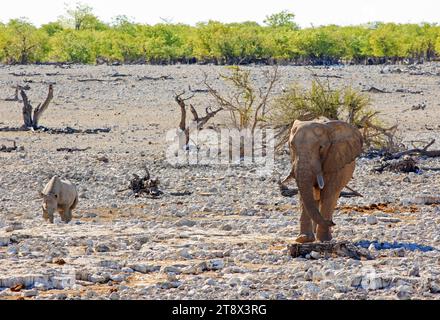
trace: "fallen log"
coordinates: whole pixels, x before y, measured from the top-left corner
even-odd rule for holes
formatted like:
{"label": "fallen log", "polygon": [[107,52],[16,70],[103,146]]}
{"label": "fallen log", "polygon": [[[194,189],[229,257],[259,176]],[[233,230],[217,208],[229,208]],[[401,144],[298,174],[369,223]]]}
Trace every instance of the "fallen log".
{"label": "fallen log", "polygon": [[350,198],[355,197],[361,197],[363,198],[364,196],[355,190],[347,186],[345,188],[349,190],[351,192],[346,192],[342,191],[340,195],[340,197]]}
{"label": "fallen log", "polygon": [[58,148],[57,151],[60,152],[69,152],[67,153],[80,152],[86,151],[92,148],[88,147],[86,148]]}
{"label": "fallen log", "polygon": [[412,111],[423,110],[425,110],[427,105],[425,104],[427,103],[423,102],[416,105],[413,105],[411,108]]}
{"label": "fallen log", "polygon": [[308,243],[303,244],[297,243],[288,245],[288,249],[289,255],[295,258],[308,255],[313,252],[318,252],[321,256],[325,257],[336,256],[346,257],[357,260],[365,259],[367,260],[371,260],[375,259],[372,257],[367,249],[361,248],[348,241],[342,241],[338,242]]}
{"label": "fallen log", "polygon": [[104,79],[92,78],[90,79],[77,79],[78,82],[112,82],[123,81],[125,80],[121,78],[109,79]]}
{"label": "fallen log", "polygon": [[418,148],[416,148],[400,152],[387,156],[385,160],[398,159],[406,155],[419,155],[429,157],[440,157],[440,150],[431,150],[433,151],[427,150],[437,141],[434,139],[424,147],[422,149]]}
{"label": "fallen log", "polygon": [[420,169],[424,171],[440,171],[440,168],[432,167],[421,167]]}
{"label": "fallen log", "polygon": [[114,78],[125,77],[129,77],[132,75],[128,74],[125,74],[117,72],[116,72],[114,73],[113,73],[107,76]]}
{"label": "fallen log", "polygon": [[[300,190],[296,189],[291,189],[284,185],[280,184],[280,187],[281,195],[285,197],[292,197],[298,194]],[[347,188],[350,192],[341,191],[340,198],[348,198],[359,197],[363,197],[363,195],[358,192],[347,186],[346,185],[346,190]]]}
{"label": "fallen log", "polygon": [[189,91],[193,93],[209,93],[209,90],[207,89],[192,89],[192,88],[189,84]]}
{"label": "fallen log", "polygon": [[373,168],[373,171],[381,173],[385,171],[398,172],[402,172],[407,173],[412,172],[416,173],[420,171],[420,169],[417,165],[417,161],[411,157],[407,155],[402,159],[396,159],[385,161],[381,163]]}
{"label": "fallen log", "polygon": [[30,73],[22,72],[18,73],[14,72],[12,72],[8,74],[16,77],[28,77],[41,76],[41,73]]}
{"label": "fallen log", "polygon": [[147,80],[151,81],[168,80],[173,80],[174,78],[170,75],[166,75],[164,76],[155,77],[147,76],[137,77],[138,82],[139,81],[143,81]]}
{"label": "fallen log", "polygon": [[63,128],[48,128],[41,126],[40,125],[37,129],[22,127],[2,127],[0,128],[0,132],[14,132],[27,131],[31,130],[35,132],[42,132],[50,134],[92,134],[107,133],[111,132],[111,128],[99,128],[80,130],[82,129],[77,129],[69,127]]}
{"label": "fallen log", "polygon": [[109,128],[99,128],[80,130],[82,129],[77,129],[69,127],[59,129],[57,128],[48,128],[42,127],[41,126],[40,131],[45,132],[51,134],[95,134],[104,133],[108,133],[112,130]]}
{"label": "fallen log", "polygon": [[311,75],[314,77],[329,78],[343,79],[343,77],[338,75],[321,75],[314,73]]}
{"label": "fallen log", "polygon": [[12,141],[13,145],[14,146],[9,147],[5,145],[0,145],[0,152],[3,152],[10,153],[17,150],[18,149],[15,141]]}
{"label": "fallen log", "polygon": [[415,91],[408,89],[396,89],[395,93],[400,93],[417,94],[422,94],[423,92],[424,91],[418,90],[413,90]]}
{"label": "fallen log", "polygon": [[371,87],[367,89],[362,90],[362,92],[377,93],[391,93],[391,92],[377,88],[378,87],[371,86],[373,87]]}

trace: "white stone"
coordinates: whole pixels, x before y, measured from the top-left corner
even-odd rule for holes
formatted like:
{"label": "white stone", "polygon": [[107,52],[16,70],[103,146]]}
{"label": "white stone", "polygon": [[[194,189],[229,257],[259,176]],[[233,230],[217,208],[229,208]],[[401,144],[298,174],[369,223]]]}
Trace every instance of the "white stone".
{"label": "white stone", "polygon": [[367,217],[367,220],[366,220],[368,224],[372,225],[376,225],[378,222],[378,220],[376,216],[371,215]]}
{"label": "white stone", "polygon": [[116,292],[114,292],[110,294],[109,299],[112,300],[120,300],[120,295]]}
{"label": "white stone", "polygon": [[178,254],[180,256],[186,259],[192,259],[192,255],[189,253],[188,249],[184,248],[185,249],[181,249]]}
{"label": "white stone", "polygon": [[312,269],[309,269],[304,275],[304,280],[307,281],[312,281],[313,277],[313,273]]}
{"label": "white stone", "polygon": [[228,284],[232,286],[238,286],[241,282],[241,280],[240,279],[236,277],[233,277],[229,279]]}
{"label": "white stone", "polygon": [[216,260],[211,260],[207,262],[207,266],[209,270],[220,270],[224,268],[225,264],[223,260],[219,259],[214,259]]}
{"label": "white stone", "polygon": [[305,291],[313,294],[317,294],[321,292],[321,290],[318,285],[317,285],[313,283],[309,282],[304,285],[304,289]]}
{"label": "white stone", "polygon": [[400,299],[410,299],[412,294],[413,294],[413,289],[411,286],[407,285],[401,285],[397,287],[397,297]]}
{"label": "white stone", "polygon": [[7,246],[9,245],[10,241],[10,237],[8,236],[0,236],[0,247]]}
{"label": "white stone", "polygon": [[32,290],[26,290],[22,292],[22,296],[25,297],[34,297],[38,295],[38,291],[34,289],[30,289]]}
{"label": "white stone", "polygon": [[192,227],[196,225],[197,223],[194,221],[186,219],[182,219],[177,222],[176,221],[176,226],[179,227],[185,226],[190,227]]}
{"label": "white stone", "polygon": [[125,280],[125,276],[124,276],[121,274],[113,274],[115,275],[111,275],[110,278],[113,281],[117,282],[121,282]]}

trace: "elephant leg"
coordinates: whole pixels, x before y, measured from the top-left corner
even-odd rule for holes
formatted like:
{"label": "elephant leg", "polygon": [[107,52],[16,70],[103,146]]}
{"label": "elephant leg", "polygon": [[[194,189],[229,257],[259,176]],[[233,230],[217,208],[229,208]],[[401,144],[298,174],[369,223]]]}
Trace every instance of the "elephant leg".
{"label": "elephant leg", "polygon": [[[315,187],[313,188],[313,192],[315,203],[317,208],[319,208],[321,197],[321,190],[319,188]],[[315,233],[316,235],[317,231],[318,224],[312,221],[313,231],[314,235]]]}
{"label": "elephant leg", "polygon": [[[348,165],[338,172],[330,174],[326,177],[326,185],[324,189],[321,193],[320,208],[321,215],[327,220],[332,220],[334,211],[337,205],[340,194],[342,190],[348,183],[351,180],[354,169],[354,163]],[[323,226],[318,226],[316,231],[317,239],[323,242],[332,240],[331,228]]]}
{"label": "elephant leg", "polygon": [[313,242],[315,241],[314,228],[312,221],[310,217],[305,210],[304,205],[303,207],[302,199],[300,199],[301,205],[300,229],[300,235],[297,237],[296,242],[301,243],[308,243]]}
{"label": "elephant leg", "polygon": [[[333,213],[337,203],[339,197],[339,193],[336,194],[338,195],[327,195],[321,200],[320,207],[320,211],[324,219],[332,219]],[[329,227],[318,225],[316,231],[316,236],[319,241],[323,242],[332,240],[331,228]]]}

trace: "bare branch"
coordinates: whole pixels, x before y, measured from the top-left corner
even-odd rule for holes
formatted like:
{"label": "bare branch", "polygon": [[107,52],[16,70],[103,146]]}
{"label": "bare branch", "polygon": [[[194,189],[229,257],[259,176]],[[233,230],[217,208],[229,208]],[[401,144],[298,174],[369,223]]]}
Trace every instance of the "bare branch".
{"label": "bare branch", "polygon": [[29,101],[29,100],[24,90],[22,89],[20,92],[21,98],[22,96],[23,105],[23,109],[22,109],[24,125],[25,128],[29,128],[33,127],[32,112],[33,108]]}
{"label": "bare branch", "polygon": [[431,141],[431,142],[421,149],[417,148],[404,151],[393,154],[389,157],[387,158],[392,159],[398,159],[406,155],[420,155],[428,157],[440,157],[440,150],[436,150],[428,151],[429,148],[434,144],[436,140],[435,139]]}
{"label": "bare branch", "polygon": [[33,123],[33,127],[34,129],[38,128],[38,123],[41,116],[48,107],[50,103],[53,98],[53,86],[51,83],[49,86],[49,90],[48,95],[46,99],[43,103],[43,104],[38,106],[34,111]]}

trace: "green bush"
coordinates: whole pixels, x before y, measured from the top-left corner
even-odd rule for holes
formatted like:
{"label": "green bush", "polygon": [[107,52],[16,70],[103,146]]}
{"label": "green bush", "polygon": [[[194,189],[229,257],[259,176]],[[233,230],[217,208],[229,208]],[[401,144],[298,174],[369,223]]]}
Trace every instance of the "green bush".
{"label": "green bush", "polygon": [[58,33],[52,37],[50,43],[51,47],[50,58],[52,61],[63,62],[68,62],[88,64],[93,64],[96,62],[97,54],[97,34],[93,31],[82,31],[67,30]]}
{"label": "green bush", "polygon": [[19,63],[24,64],[44,61],[49,50],[48,43],[48,35],[43,31],[38,29],[26,20],[17,19],[15,20],[11,20],[7,25],[0,28],[0,56],[5,63]]}
{"label": "green bush", "polygon": [[72,8],[67,8],[66,14],[57,21],[49,23],[37,28],[26,20],[15,19],[6,24],[0,24],[0,60],[5,63],[31,63],[41,61],[62,61],[82,63],[96,63],[96,59],[105,61],[170,63],[190,61],[209,62],[221,64],[241,64],[273,60],[310,64],[349,62],[364,63],[368,60],[375,62],[396,61],[404,59],[434,59],[440,51],[440,27],[435,24],[414,24],[372,23],[365,25],[343,27],[332,25],[300,29],[293,19],[295,14],[285,11],[268,16],[263,26],[255,22],[231,23],[227,24],[215,21],[199,23],[195,26],[180,24],[161,23],[153,26],[131,22],[126,16],[118,16],[109,24],[100,21],[90,6],[78,4]]}

